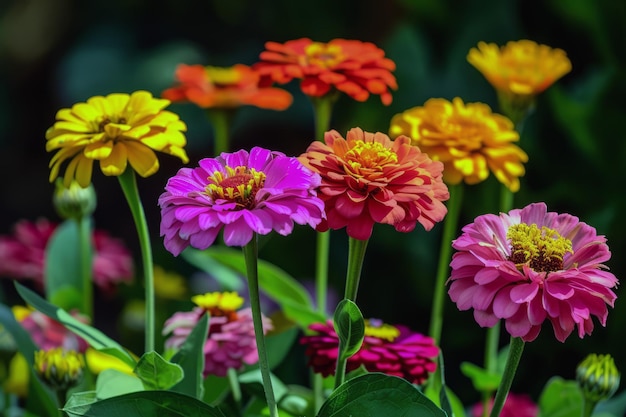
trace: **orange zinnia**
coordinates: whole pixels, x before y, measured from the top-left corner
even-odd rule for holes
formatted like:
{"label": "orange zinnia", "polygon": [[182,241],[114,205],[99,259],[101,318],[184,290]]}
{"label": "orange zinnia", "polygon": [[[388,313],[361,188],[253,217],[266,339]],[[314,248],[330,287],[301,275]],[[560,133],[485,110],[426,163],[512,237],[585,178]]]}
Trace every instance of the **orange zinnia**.
{"label": "orange zinnia", "polygon": [[190,65],[180,64],[177,69],[175,75],[180,85],[168,89],[163,92],[162,96],[174,102],[189,101],[203,108],[233,108],[245,105],[250,105],[266,109],[283,110],[289,107],[293,101],[290,93],[280,88],[259,86],[260,75],[250,67],[242,64],[238,64],[231,67],[217,67],[197,65]]}
{"label": "orange zinnia", "polygon": [[260,54],[261,61],[253,66],[262,74],[262,82],[267,83],[276,82],[282,84],[297,78],[301,80],[301,88],[304,93],[313,97],[320,97],[329,93],[333,88],[346,94],[358,101],[366,101],[370,94],[380,95],[383,104],[388,105],[393,101],[389,89],[397,89],[396,79],[391,73],[395,68],[395,62],[385,57],[385,52],[371,43],[354,40],[334,39],[327,43],[315,42],[307,38],[302,38],[284,43],[270,42],[265,43],[266,50]]}

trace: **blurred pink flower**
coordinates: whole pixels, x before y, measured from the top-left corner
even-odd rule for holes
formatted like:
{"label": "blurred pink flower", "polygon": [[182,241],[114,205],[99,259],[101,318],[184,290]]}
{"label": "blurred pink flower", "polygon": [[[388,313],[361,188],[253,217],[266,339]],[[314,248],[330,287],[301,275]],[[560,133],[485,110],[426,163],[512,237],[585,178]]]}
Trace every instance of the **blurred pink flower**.
{"label": "blurred pink flower", "polygon": [[[539,408],[528,395],[509,393],[500,414],[500,417],[537,417],[539,413]],[[471,417],[483,417],[483,403],[478,403],[471,408]],[[491,411],[493,404],[493,399],[492,399],[488,410]]]}
{"label": "blurred pink flower", "polygon": [[[45,266],[45,249],[56,228],[57,224],[41,218],[34,222],[23,220],[19,221],[14,227],[14,232],[12,236],[0,236],[0,275],[12,278],[31,280],[42,286]],[[120,282],[131,282],[134,275],[133,259],[129,251],[120,240],[110,237],[105,231],[95,230],[93,234],[94,253],[93,264],[93,279],[95,284],[102,289],[109,291]]]}
{"label": "blurred pink flower", "polygon": [[219,232],[224,229],[224,243],[229,246],[243,246],[250,242],[254,233],[265,235],[273,230],[284,236],[292,232],[294,224],[307,224],[313,227],[320,223],[324,215],[323,201],[316,197],[316,188],[320,183],[320,177],[306,168],[295,158],[254,146],[249,153],[243,150],[233,153],[223,153],[217,158],[200,159],[198,168],[181,168],[174,177],[169,179],[164,192],[159,199],[162,217],[160,230],[166,249],[176,256],[189,246],[199,249],[205,249],[213,244]]}
{"label": "blurred pink flower", "polygon": [[464,227],[462,235],[452,243],[457,252],[452,257],[449,294],[460,310],[473,309],[476,320],[481,327],[493,327],[499,319],[504,319],[507,332],[528,342],[534,340],[539,333],[543,322],[549,320],[559,341],[563,342],[577,326],[579,337],[590,334],[594,327],[592,316],[596,316],[604,327],[608,313],[607,305],[613,307],[616,295],[611,289],[617,286],[618,280],[603,264],[611,255],[604,236],[598,236],[595,229],[571,215],[548,212],[545,203],[537,203],[498,215],[488,214],[477,217],[473,223]]}
{"label": "blurred pink flower", "polygon": [[[226,376],[229,367],[238,371],[245,364],[251,365],[258,362],[258,357],[251,308],[239,309],[244,300],[235,293],[225,293],[213,292],[191,298],[197,305],[192,311],[176,313],[165,322],[162,335],[172,335],[164,341],[166,349],[179,349],[204,314],[210,312],[208,336],[204,347],[205,361],[204,375]],[[264,333],[273,328],[271,320],[263,316],[263,329]]]}
{"label": "blurred pink flower", "polygon": [[[365,338],[359,351],[348,359],[346,370],[351,371],[362,365],[370,372],[379,372],[403,378],[412,383],[423,384],[431,373],[437,369],[435,359],[439,353],[438,347],[434,345],[434,340],[400,325],[392,326],[377,319],[368,319],[366,323]],[[333,327],[333,322],[330,320],[325,323],[316,323],[308,327],[314,334],[301,337],[301,343],[307,346],[305,353],[309,358],[308,363],[316,372],[326,376],[333,375],[335,371],[338,352],[339,339]]]}
{"label": "blurred pink flower", "polygon": [[[13,311],[16,319],[21,325],[30,335],[34,343],[42,350],[48,350],[59,347],[84,353],[88,346],[86,341],[69,330],[59,322],[50,318],[37,310],[21,306],[14,306]],[[89,319],[85,316],[75,311],[69,313],[75,318],[84,323],[89,323]]]}

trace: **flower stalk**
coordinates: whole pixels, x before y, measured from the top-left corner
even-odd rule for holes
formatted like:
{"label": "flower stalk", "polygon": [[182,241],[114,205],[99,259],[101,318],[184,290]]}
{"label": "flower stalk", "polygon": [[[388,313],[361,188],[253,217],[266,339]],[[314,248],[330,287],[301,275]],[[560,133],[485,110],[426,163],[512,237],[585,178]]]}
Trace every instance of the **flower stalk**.
{"label": "flower stalk", "polygon": [[498,417],[504,405],[522,355],[525,342],[519,337],[511,337],[510,347],[504,371],[494,400],[494,404],[489,417]]}
{"label": "flower stalk", "polygon": [[221,153],[229,151],[230,135],[230,126],[233,115],[233,111],[229,109],[222,109],[214,108],[207,111],[208,116],[213,128],[214,136],[214,155],[218,157]]}

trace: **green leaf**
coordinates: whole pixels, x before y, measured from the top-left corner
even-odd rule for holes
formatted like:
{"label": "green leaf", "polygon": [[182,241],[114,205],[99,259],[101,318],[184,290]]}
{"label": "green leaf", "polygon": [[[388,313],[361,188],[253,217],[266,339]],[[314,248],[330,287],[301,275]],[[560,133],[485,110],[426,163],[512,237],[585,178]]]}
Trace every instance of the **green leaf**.
{"label": "green leaf", "polygon": [[[84,294],[80,257],[77,255],[80,243],[79,229],[76,220],[66,220],[56,228],[46,247],[44,277],[46,297],[52,303],[66,310],[81,309],[83,305],[81,294]],[[85,219],[86,223],[90,221]]]}
{"label": "green leaf", "polygon": [[168,389],[182,380],[184,375],[183,368],[179,365],[168,361],[155,351],[143,353],[133,372],[141,379],[146,390],[164,390]]}
{"label": "green leaf", "polygon": [[134,369],[136,363],[135,359],[118,343],[100,331],[90,326],[79,321],[64,310],[53,305],[48,302],[31,290],[16,282],[15,286],[20,296],[29,304],[42,313],[51,318],[60,322],[69,330],[86,340],[89,345],[98,350],[106,349],[107,353],[120,359]]}
{"label": "green leaf", "polygon": [[[241,374],[238,378],[241,385],[253,394],[261,398],[265,398],[262,377],[260,370],[258,368]],[[272,374],[270,376],[276,401],[279,401],[289,392],[286,386],[279,378]]]}
{"label": "green leaf", "polygon": [[335,390],[321,407],[317,417],[343,417],[347,416],[370,417],[446,417],[446,413],[435,405],[414,386],[404,379],[379,373],[371,373],[346,381]]}
{"label": "green leaf", "polygon": [[279,333],[274,333],[266,337],[266,342],[269,368],[273,369],[280,364],[290,351],[297,336],[299,331],[295,326]]}
{"label": "green leaf", "polygon": [[337,306],[334,315],[334,327],[339,339],[339,358],[346,359],[355,354],[360,348],[364,339],[365,329],[365,325],[363,317],[357,305],[350,300],[344,298]]}
{"label": "green leaf", "polygon": [[68,400],[65,405],[65,407],[76,407],[83,406],[94,403],[98,400],[97,397],[96,391],[92,390],[93,391],[86,391],[73,393]]}
{"label": "green leaf", "polygon": [[467,362],[462,362],[460,367],[463,374],[472,380],[472,382],[475,389],[480,392],[493,391],[497,390],[502,376],[498,373],[490,372],[474,364]]}
{"label": "green leaf", "polygon": [[172,358],[171,361],[181,366],[184,373],[183,379],[176,384],[170,390],[192,396],[199,399],[203,398],[203,372],[205,365],[204,347],[207,337],[209,326],[209,314],[204,314],[180,348]]}
{"label": "green leaf", "polygon": [[583,405],[583,398],[579,388],[577,382],[573,380],[565,380],[559,377],[555,377],[550,379],[544,388],[540,396],[539,403],[540,415],[543,417],[580,417]]}
{"label": "green leaf", "polygon": [[596,407],[594,417],[599,417],[596,413],[605,413],[611,415],[618,416],[622,416],[626,415],[626,391],[623,391],[618,395],[605,401],[601,401]]}
{"label": "green leaf", "polygon": [[99,374],[96,383],[96,399],[101,400],[126,394],[145,390],[144,385],[141,379],[135,376],[124,373],[114,369],[106,369]]}
{"label": "green leaf", "polygon": [[130,417],[145,417],[149,416],[170,417],[226,417],[222,412],[192,397],[170,391],[141,391],[107,399],[88,404],[69,404],[62,409],[70,416],[101,417],[119,416]]}
{"label": "green leaf", "polygon": [[[310,324],[325,321],[326,317],[315,310],[311,298],[306,290],[299,282],[284,271],[271,263],[258,259],[258,266],[259,284],[265,294],[266,294],[279,304],[287,317],[303,328],[307,328]],[[198,251],[188,247],[183,253],[183,257],[192,264],[208,273],[213,273],[211,267],[214,263],[203,262],[203,258],[209,258],[229,267],[245,276],[247,271],[242,251],[229,248],[216,246],[202,251]]]}

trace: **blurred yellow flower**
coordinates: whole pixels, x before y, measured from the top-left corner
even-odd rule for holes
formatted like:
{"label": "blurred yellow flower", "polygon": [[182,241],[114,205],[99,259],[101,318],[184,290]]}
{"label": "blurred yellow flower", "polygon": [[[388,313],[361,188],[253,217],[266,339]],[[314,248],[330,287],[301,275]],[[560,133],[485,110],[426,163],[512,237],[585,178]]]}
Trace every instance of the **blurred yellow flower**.
{"label": "blurred yellow flower", "polygon": [[45,382],[52,388],[64,390],[76,385],[82,377],[85,366],[85,361],[82,354],[73,350],[67,350],[61,347],[48,350],[39,350],[35,352],[33,366],[36,372],[41,378]]}
{"label": "blurred yellow flower", "polygon": [[28,389],[30,374],[29,364],[25,358],[21,353],[17,352],[12,358],[9,364],[8,375],[7,379],[2,383],[2,389],[7,393],[11,393],[17,395],[18,397],[25,398],[28,393]]}
{"label": "blurred yellow flower", "polygon": [[90,347],[85,351],[85,357],[87,366],[91,373],[96,375],[107,369],[113,369],[129,375],[134,375],[133,368],[120,359],[116,357],[97,350]]}
{"label": "blurred yellow flower", "polygon": [[417,146],[432,159],[440,161],[444,164],[443,181],[453,186],[464,180],[467,184],[475,184],[487,179],[491,170],[497,179],[513,192],[518,191],[520,186],[519,177],[525,174],[523,163],[528,161],[528,156],[523,150],[513,143],[519,141],[519,135],[514,129],[513,123],[507,118],[501,115],[492,113],[490,107],[482,103],[465,103],[458,97],[451,102],[440,98],[430,99],[422,106],[412,108],[394,116],[391,121],[390,136],[394,138],[402,135],[409,136],[412,140],[412,144]]}
{"label": "blurred yellow flower", "polygon": [[571,63],[563,50],[539,44],[530,40],[521,40],[517,41],[511,41],[501,48],[493,43],[478,42],[478,48],[472,48],[467,57],[468,62],[481,72],[490,83],[498,90],[506,93],[523,96],[533,96],[542,92],[564,75],[571,71]]}
{"label": "blurred yellow flower", "polygon": [[183,300],[188,298],[187,293],[187,288],[185,279],[180,275],[171,271],[167,271],[163,268],[155,264],[154,269],[154,279],[155,295],[160,298],[175,300]]}
{"label": "blurred yellow flower", "polygon": [[183,148],[186,144],[186,139],[183,133],[187,127],[176,114],[162,109],[170,104],[170,100],[155,98],[148,91],[137,91],[131,94],[114,93],[106,96],[97,96],[58,111],[56,117],[57,121],[46,133],[46,148],[48,152],[59,150],[50,161],[50,182],[54,181],[59,174],[61,166],[66,160],[70,160],[64,173],[64,186],[69,187],[73,178],[84,188],[90,185],[94,161],[99,161],[102,172],[108,176],[119,176],[125,171],[128,162],[141,177],[146,177],[156,173],[160,165],[154,150],[177,156],[186,164],[188,158]]}

